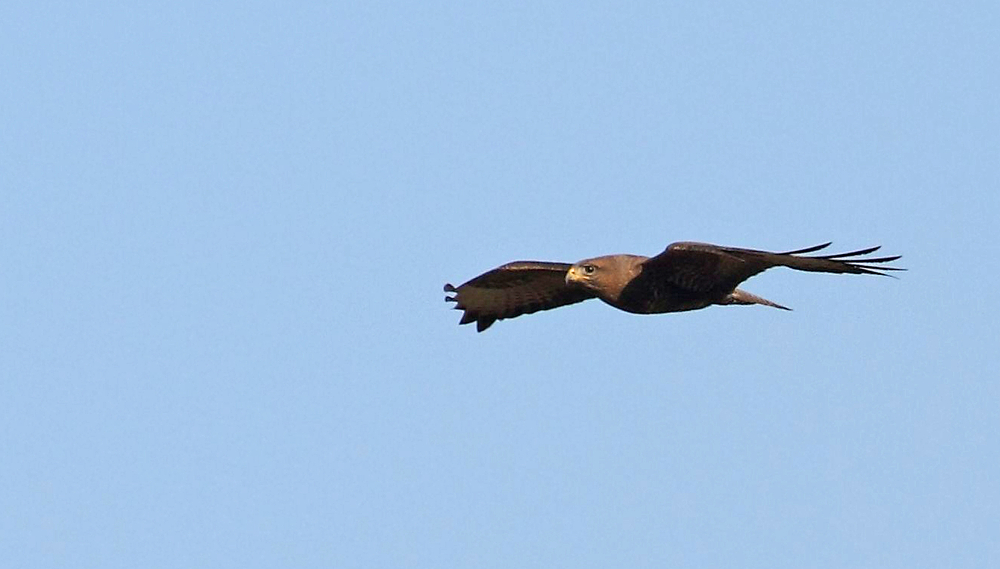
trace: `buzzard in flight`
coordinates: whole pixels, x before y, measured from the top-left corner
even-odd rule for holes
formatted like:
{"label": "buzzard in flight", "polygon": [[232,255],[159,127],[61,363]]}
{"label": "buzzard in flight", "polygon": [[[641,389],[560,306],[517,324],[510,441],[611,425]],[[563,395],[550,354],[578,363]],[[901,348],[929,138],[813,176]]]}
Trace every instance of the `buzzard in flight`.
{"label": "buzzard in flight", "polygon": [[455,294],[444,299],[464,311],[460,324],[476,323],[478,332],[484,331],[496,321],[598,298],[616,308],[635,314],[665,313],[700,309],[711,305],[758,304],[789,310],[781,305],[736,288],[740,283],[769,268],[781,266],[804,271],[837,273],[886,275],[885,271],[905,270],[880,264],[897,260],[902,256],[866,257],[880,248],[874,247],[841,254],[810,256],[805,255],[828,247],[831,243],[780,253],[688,242],[672,243],[658,256],[614,255],[586,259],[574,264],[532,261],[512,262],[487,272],[457,287],[446,283],[444,291]]}

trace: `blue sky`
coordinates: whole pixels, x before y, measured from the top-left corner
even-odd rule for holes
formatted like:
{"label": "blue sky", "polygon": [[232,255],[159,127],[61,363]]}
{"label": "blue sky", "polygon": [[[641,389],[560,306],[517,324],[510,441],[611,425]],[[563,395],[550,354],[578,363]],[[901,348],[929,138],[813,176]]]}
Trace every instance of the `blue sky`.
{"label": "blue sky", "polygon": [[[520,567],[988,567],[1000,565],[1000,380],[997,373],[997,221],[1000,217],[1000,5],[994,2],[533,3],[174,3],[157,7],[115,3],[19,2],[0,7],[0,322],[0,556],[12,567]],[[656,317],[629,315],[594,302],[498,323],[484,335],[458,323],[441,290],[515,258],[567,261],[608,253],[654,254],[678,239],[785,251],[831,240],[843,251],[880,243],[910,270],[897,279],[769,271],[743,287],[796,310],[730,306]]]}

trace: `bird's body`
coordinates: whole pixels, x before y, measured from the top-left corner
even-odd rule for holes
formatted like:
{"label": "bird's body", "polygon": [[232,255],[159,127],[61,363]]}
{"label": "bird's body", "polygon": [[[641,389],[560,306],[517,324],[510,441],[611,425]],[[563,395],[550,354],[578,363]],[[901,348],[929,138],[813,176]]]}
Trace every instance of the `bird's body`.
{"label": "bird's body", "polygon": [[901,257],[858,258],[876,251],[876,247],[841,254],[818,256],[803,255],[828,247],[830,243],[804,249],[780,253],[688,242],[673,243],[662,253],[654,257],[631,255],[612,255],[586,259],[575,264],[529,261],[512,262],[487,272],[458,287],[446,283],[444,291],[456,294],[445,299],[464,311],[461,324],[476,322],[480,332],[499,320],[597,298],[614,307],[634,314],[652,314],[695,310],[714,305],[759,304],[787,310],[785,307],[736,288],[741,282],[771,267],[783,266],[798,270],[817,272],[884,275],[883,271],[903,270],[876,264],[894,261]]}

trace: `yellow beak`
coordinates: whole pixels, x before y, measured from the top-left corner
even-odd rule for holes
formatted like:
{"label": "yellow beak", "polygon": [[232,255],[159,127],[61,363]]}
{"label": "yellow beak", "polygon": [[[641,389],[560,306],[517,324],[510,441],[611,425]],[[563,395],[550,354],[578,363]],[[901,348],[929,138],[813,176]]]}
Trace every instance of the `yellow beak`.
{"label": "yellow beak", "polygon": [[577,281],[579,276],[577,271],[577,267],[573,266],[567,272],[565,278],[565,283],[570,284]]}

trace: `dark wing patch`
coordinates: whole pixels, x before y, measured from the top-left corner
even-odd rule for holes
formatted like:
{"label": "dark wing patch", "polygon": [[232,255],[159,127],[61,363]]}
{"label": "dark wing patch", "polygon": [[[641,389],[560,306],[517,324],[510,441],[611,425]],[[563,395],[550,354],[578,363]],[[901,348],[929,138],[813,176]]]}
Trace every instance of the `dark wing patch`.
{"label": "dark wing patch", "polygon": [[884,271],[906,270],[881,264],[898,260],[901,256],[859,258],[879,250],[878,246],[845,253],[819,256],[804,256],[803,253],[811,253],[828,247],[830,243],[782,253],[726,247],[702,243],[679,242],[670,245],[663,253],[646,261],[643,265],[644,274],[649,271],[655,278],[690,291],[708,294],[728,293],[745,280],[772,267],[783,266],[798,270],[833,273],[888,275]]}
{"label": "dark wing patch", "polygon": [[581,288],[567,285],[564,279],[571,264],[531,261],[519,261],[509,263],[485,273],[457,287],[446,283],[444,290],[455,295],[444,298],[449,302],[456,302],[455,308],[464,311],[460,324],[476,323],[478,332],[484,331],[496,321],[576,303],[593,298],[593,294]]}

